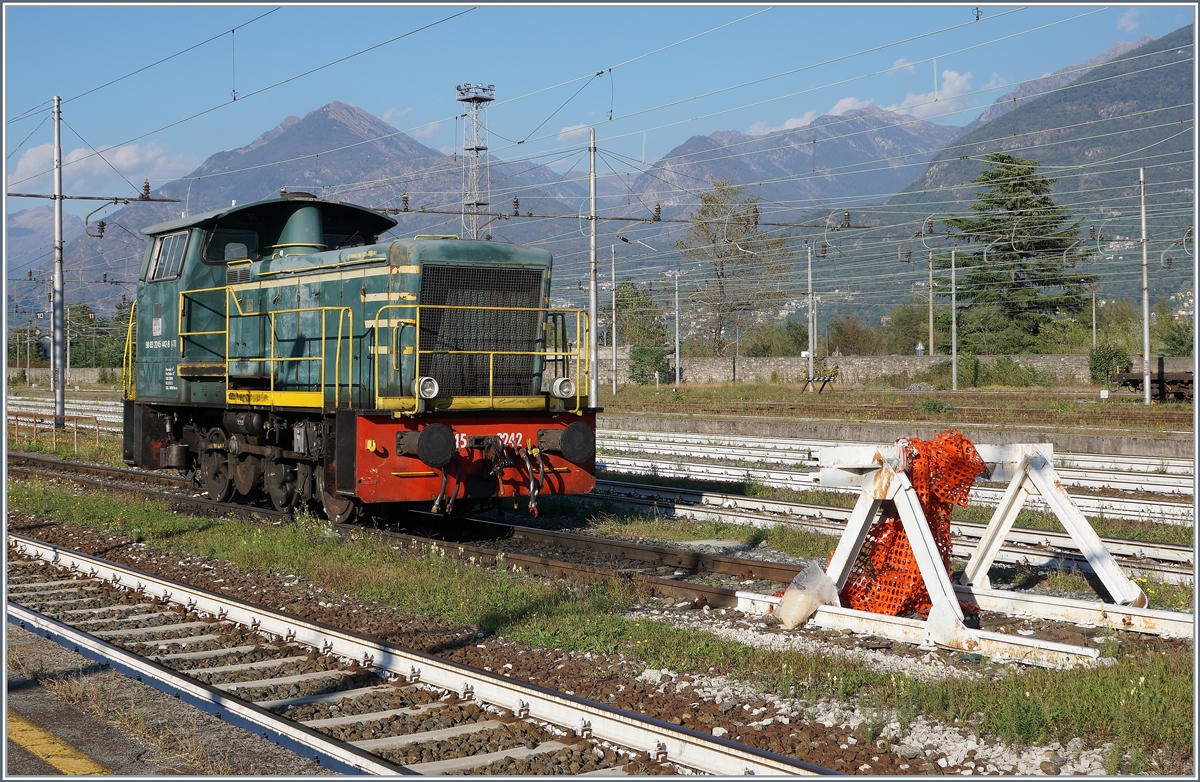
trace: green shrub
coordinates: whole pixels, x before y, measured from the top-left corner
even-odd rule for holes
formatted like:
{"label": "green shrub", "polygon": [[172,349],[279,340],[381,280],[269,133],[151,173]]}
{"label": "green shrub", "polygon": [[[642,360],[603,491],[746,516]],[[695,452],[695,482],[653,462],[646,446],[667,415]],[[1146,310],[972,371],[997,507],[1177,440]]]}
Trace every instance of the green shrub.
{"label": "green shrub", "polygon": [[1089,367],[1091,379],[1097,383],[1108,383],[1109,374],[1128,371],[1131,366],[1131,361],[1128,351],[1121,345],[1111,342],[1103,342],[1091,349],[1089,356]]}
{"label": "green shrub", "polygon": [[914,408],[914,412],[920,414],[940,414],[953,412],[955,408],[950,404],[939,399],[929,397],[921,400]]}
{"label": "green shrub", "polygon": [[974,375],[974,386],[992,386],[1021,387],[1040,386],[1047,387],[1053,385],[1053,379],[1048,372],[1034,368],[1024,367],[1005,356],[1001,356],[988,363],[981,363]]}
{"label": "green shrub", "polygon": [[629,376],[632,381],[639,384],[646,384],[655,382],[656,374],[660,377],[666,377],[669,369],[665,349],[651,346],[634,346],[630,353]]}

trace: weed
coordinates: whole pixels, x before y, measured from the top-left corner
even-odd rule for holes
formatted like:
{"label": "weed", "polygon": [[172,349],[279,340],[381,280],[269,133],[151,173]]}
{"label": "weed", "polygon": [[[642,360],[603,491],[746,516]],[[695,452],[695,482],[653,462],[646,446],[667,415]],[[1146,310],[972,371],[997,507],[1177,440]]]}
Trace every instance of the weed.
{"label": "weed", "polygon": [[1130,764],[1129,774],[1134,775],[1141,775],[1145,770],[1145,763],[1146,759],[1145,752],[1140,748],[1134,747],[1128,752]]}
{"label": "weed", "polygon": [[[139,529],[150,547],[188,555],[223,559],[245,568],[292,574],[323,589],[468,626],[531,646],[625,655],[643,666],[691,673],[714,670],[808,702],[873,698],[878,712],[894,712],[902,725],[917,715],[944,722],[977,720],[977,731],[1011,742],[1033,743],[1082,737],[1094,746],[1116,739],[1124,748],[1191,747],[1193,738],[1192,701],[1194,674],[1189,647],[1137,651],[1120,657],[1112,639],[1100,647],[1112,664],[1061,671],[1038,669],[1011,672],[996,680],[952,679],[928,681],[878,674],[849,660],[796,650],[775,651],[752,647],[700,631],[623,616],[630,607],[646,598],[621,579],[584,586],[531,578],[500,563],[493,571],[455,560],[455,552],[442,547],[421,557],[399,557],[386,545],[363,538],[342,540],[325,537],[322,526],[313,520],[278,526],[231,520],[214,521],[173,513],[161,502],[131,502],[126,498],[95,491],[82,495],[37,481],[11,481],[8,500],[16,508],[97,529],[121,532]],[[715,521],[699,523],[662,517],[602,515],[589,520],[594,527],[651,537],[722,537],[760,541],[764,531]],[[824,556],[832,545],[832,538],[812,536],[811,546]],[[772,543],[787,530],[780,528],[765,532]],[[110,712],[125,707],[102,698]]]}
{"label": "weed", "polygon": [[1119,742],[1111,745],[1104,754],[1104,763],[1106,774],[1113,776],[1118,775],[1121,769],[1123,752],[1122,748]]}
{"label": "weed", "polygon": [[1102,639],[1100,646],[1100,656],[1109,659],[1116,659],[1118,651],[1118,643],[1115,638],[1109,636]]}
{"label": "weed", "polygon": [[867,718],[863,725],[863,729],[865,741],[869,744],[881,735],[886,724],[887,720],[881,717],[879,711],[873,711]]}
{"label": "weed", "polygon": [[93,462],[113,466],[124,466],[122,450],[123,446],[121,437],[102,433],[97,444],[94,432],[79,431],[77,451],[74,436],[69,428],[65,433],[60,431],[57,436],[57,445],[52,443],[49,432],[44,429],[38,433],[38,439],[33,440],[28,427],[22,427],[19,438],[15,427],[9,426],[7,439],[9,452],[14,453],[45,454],[53,454],[64,460]]}
{"label": "weed", "polygon": [[950,404],[939,399],[930,397],[923,399],[913,408],[913,412],[920,415],[938,414],[942,414],[954,412],[955,408]]}

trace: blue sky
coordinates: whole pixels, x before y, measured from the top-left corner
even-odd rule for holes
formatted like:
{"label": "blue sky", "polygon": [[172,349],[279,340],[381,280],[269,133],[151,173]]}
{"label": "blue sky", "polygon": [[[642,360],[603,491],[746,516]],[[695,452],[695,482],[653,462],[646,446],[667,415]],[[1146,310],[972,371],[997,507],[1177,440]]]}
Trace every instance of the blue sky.
{"label": "blue sky", "polygon": [[[497,98],[490,110],[491,152],[504,159],[535,158],[564,170],[585,156],[588,127],[595,126],[599,148],[636,160],[654,161],[691,136],[731,129],[754,134],[805,124],[816,116],[872,104],[945,124],[964,125],[1015,84],[1095,56],[1119,41],[1162,36],[1193,21],[1194,6],[1007,6],[969,5],[795,6],[467,6],[317,5],[5,6],[5,137],[9,191],[50,192],[50,162],[49,98],[63,97],[65,161],[114,147],[63,169],[67,194],[128,195],[147,178],[154,187],[187,174],[213,153],[245,145],[289,115],[301,116],[334,100],[355,104],[436,149],[449,152],[462,143],[454,86],[468,81],[495,85]],[[45,204],[27,199],[8,199],[8,212]],[[68,210],[82,215],[93,207],[68,201]]]}

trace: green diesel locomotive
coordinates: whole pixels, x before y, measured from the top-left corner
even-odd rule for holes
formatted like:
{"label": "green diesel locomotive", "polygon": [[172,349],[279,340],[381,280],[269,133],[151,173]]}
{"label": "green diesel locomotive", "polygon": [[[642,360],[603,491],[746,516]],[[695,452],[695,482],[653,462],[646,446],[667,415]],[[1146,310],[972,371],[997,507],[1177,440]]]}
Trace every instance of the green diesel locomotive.
{"label": "green diesel locomotive", "polygon": [[124,460],[142,468],[193,471],[214,500],[264,493],[285,512],[301,501],[319,503],[331,519],[344,522],[361,510],[393,503],[417,503],[445,513],[481,500],[526,497],[534,514],[540,495],[586,493],[594,487],[595,412],[581,395],[588,373],[586,312],[549,308],[552,256],[542,249],[443,236],[378,241],[397,221],[369,208],[280,191],[282,196],[149,226],[125,358]]}

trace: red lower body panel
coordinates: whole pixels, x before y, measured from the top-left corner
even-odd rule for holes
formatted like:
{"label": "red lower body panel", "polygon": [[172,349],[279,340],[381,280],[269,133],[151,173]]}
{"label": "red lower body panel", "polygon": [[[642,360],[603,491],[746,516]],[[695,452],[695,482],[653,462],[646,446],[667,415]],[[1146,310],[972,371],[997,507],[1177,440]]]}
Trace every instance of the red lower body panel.
{"label": "red lower body panel", "polygon": [[[355,434],[355,495],[364,503],[431,502],[438,498],[450,500],[526,497],[534,490],[538,496],[585,494],[594,489],[595,455],[580,463],[573,463],[557,452],[537,451],[539,430],[564,429],[573,422],[583,422],[594,434],[595,414],[587,413],[582,416],[565,413],[547,413],[537,416],[491,412],[477,415],[447,414],[398,419],[388,415],[357,416]],[[444,467],[431,467],[416,456],[399,453],[397,435],[420,430],[434,423],[446,425],[454,432],[454,456]],[[350,433],[338,432],[339,439]]]}

